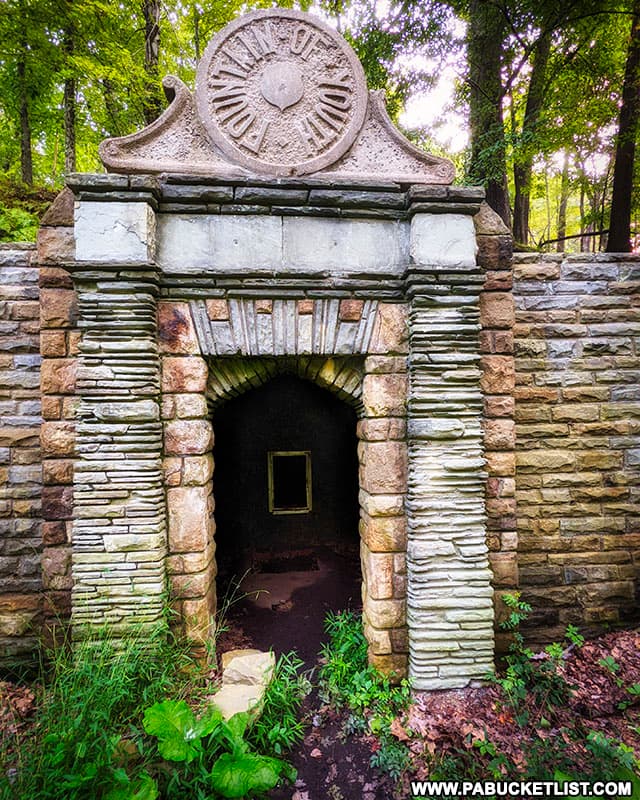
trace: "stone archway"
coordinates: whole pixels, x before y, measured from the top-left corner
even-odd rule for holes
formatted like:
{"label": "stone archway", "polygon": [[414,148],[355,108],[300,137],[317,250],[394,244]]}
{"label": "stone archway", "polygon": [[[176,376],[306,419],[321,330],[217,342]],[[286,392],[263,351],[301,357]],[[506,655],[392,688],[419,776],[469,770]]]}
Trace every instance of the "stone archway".
{"label": "stone archway", "polygon": [[[314,326],[315,338],[326,348],[351,344],[348,354],[273,353],[273,345],[270,354],[222,356],[211,353],[210,330],[223,339],[220,326],[215,330],[209,308],[205,332],[199,305],[188,307],[162,303],[161,328],[173,329],[175,320],[193,319],[193,327],[163,358],[163,410],[165,418],[165,474],[167,493],[169,546],[168,567],[171,595],[188,635],[196,645],[204,645],[211,634],[211,619],[216,607],[215,504],[210,482],[214,471],[212,448],[214,437],[210,414],[221,404],[284,373],[294,374],[330,391],[353,408],[357,417],[360,522],[359,526],[365,632],[370,644],[370,658],[382,668],[405,674],[407,659],[406,598],[406,522],[404,508],[406,485],[406,313],[404,305],[378,304],[370,309],[370,318],[348,319],[347,309],[333,317],[322,303],[317,305],[318,324]],[[176,348],[190,350],[190,355],[176,356]],[[207,357],[195,354],[196,349],[210,353]],[[364,304],[356,303],[357,310],[362,313]],[[291,341],[302,342],[301,336],[293,336]],[[351,336],[348,340],[340,326]]]}
{"label": "stone archway", "polygon": [[[314,548],[319,545],[337,544],[335,538],[358,536],[358,474],[356,424],[363,412],[362,395],[363,358],[339,359],[312,357],[303,359],[215,359],[210,362],[207,395],[213,416],[215,469],[213,481],[218,565],[246,569],[253,555]],[[303,505],[295,511],[278,510],[277,464],[282,468],[294,461],[310,475],[294,473],[304,484],[304,497],[291,500]],[[289,463],[281,453],[293,451],[306,454]]]}
{"label": "stone archway", "polygon": [[331,392],[287,370],[217,406],[213,416],[215,466],[213,480],[217,572],[216,590],[220,602],[231,597],[240,598],[229,610],[233,627],[239,626],[255,647],[288,651],[294,649],[311,667],[323,641],[323,624],[326,613],[355,607],[360,603],[362,581],[360,559],[357,435],[357,416],[354,409]]}

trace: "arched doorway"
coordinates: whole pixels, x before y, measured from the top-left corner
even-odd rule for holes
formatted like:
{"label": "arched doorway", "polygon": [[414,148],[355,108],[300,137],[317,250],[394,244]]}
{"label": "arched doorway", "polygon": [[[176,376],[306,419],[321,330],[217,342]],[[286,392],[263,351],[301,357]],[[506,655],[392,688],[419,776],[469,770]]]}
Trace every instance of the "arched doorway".
{"label": "arched doorway", "polygon": [[222,405],[214,412],[214,486],[219,598],[229,589],[229,584],[244,575],[241,591],[262,591],[245,620],[257,646],[273,646],[277,649],[297,648],[306,660],[314,657],[325,613],[358,602],[360,595],[358,473],[356,414],[354,409],[325,389],[291,374],[280,374]]}

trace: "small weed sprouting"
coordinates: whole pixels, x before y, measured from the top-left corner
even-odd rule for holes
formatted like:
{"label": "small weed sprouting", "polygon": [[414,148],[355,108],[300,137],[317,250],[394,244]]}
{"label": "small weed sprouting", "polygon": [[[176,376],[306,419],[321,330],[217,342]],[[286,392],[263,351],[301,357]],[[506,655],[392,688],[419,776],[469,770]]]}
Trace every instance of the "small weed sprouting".
{"label": "small weed sprouting", "polygon": [[[558,669],[564,654],[564,648],[559,642],[546,646],[543,658],[536,657],[531,649],[525,646],[524,639],[518,628],[522,622],[526,620],[531,610],[531,606],[520,599],[520,592],[503,595],[504,604],[511,610],[510,616],[500,626],[512,632],[513,640],[506,660],[507,668],[504,676],[492,676],[491,680],[501,688],[518,724],[525,727],[530,721],[538,723],[546,715],[553,716],[554,710],[563,704],[568,699],[571,689]],[[572,629],[570,636],[575,640],[581,639],[576,630]],[[532,710],[535,718],[530,720]]]}
{"label": "small weed sprouting", "polygon": [[410,753],[407,747],[402,743],[388,736],[381,738],[380,747],[372,755],[370,759],[370,765],[383,773],[389,775],[391,779],[398,782],[410,765]]}
{"label": "small weed sprouting", "polygon": [[584,645],[585,639],[579,632],[578,628],[570,623],[566,629],[565,637],[571,644],[578,648],[580,648]]}

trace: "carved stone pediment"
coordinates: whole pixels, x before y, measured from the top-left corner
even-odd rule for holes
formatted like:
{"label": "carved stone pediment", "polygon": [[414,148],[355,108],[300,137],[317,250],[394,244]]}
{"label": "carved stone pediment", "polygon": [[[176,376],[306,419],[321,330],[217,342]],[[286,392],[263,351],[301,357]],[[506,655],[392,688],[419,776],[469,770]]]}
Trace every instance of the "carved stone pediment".
{"label": "carved stone pediment", "polygon": [[448,185],[455,177],[452,162],[425,153],[404,139],[387,116],[382,92],[368,91],[362,66],[348,43],[325,23],[310,14],[284,9],[255,11],[230,23],[211,40],[199,64],[194,95],[179,79],[169,75],[163,82],[170,105],[158,119],[138,133],[104,141],[99,148],[102,160],[108,171],[131,173],[184,173],[225,179],[255,176],[270,178],[313,176],[342,180],[391,181]]}

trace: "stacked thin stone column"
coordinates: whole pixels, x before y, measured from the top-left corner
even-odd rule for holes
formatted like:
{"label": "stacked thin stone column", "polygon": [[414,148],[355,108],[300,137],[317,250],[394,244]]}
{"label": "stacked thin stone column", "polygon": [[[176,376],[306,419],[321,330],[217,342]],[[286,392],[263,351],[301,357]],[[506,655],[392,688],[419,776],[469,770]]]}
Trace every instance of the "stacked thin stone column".
{"label": "stacked thin stone column", "polygon": [[440,689],[461,687],[482,679],[493,665],[493,595],[487,555],[484,500],[485,482],[481,423],[482,411],[478,343],[479,321],[478,296],[483,279],[476,262],[472,217],[455,214],[437,221],[447,229],[438,233],[440,242],[448,240],[448,246],[438,248],[433,236],[433,215],[415,215],[412,224],[412,262],[408,278],[408,294],[411,299],[408,418],[408,545],[407,549],[409,650],[410,673],[416,689]]}
{"label": "stacked thin stone column", "polygon": [[[143,203],[117,203],[126,208],[135,238],[127,253],[121,251],[119,263],[102,263],[92,235],[101,224],[109,225],[109,203],[86,203],[76,213],[77,260],[74,273],[82,332],[76,390],[80,399],[76,428],[76,461],[74,473],[73,580],[73,621],[77,635],[85,624],[95,626],[107,622],[113,631],[130,629],[132,622],[141,625],[156,623],[164,609],[166,540],[164,498],[161,465],[162,433],[158,400],[160,390],[156,311],[158,274],[149,262],[152,251],[152,231],[148,230],[150,218]],[[84,254],[93,256],[93,264],[82,263]],[[105,262],[113,252],[104,252]]]}

